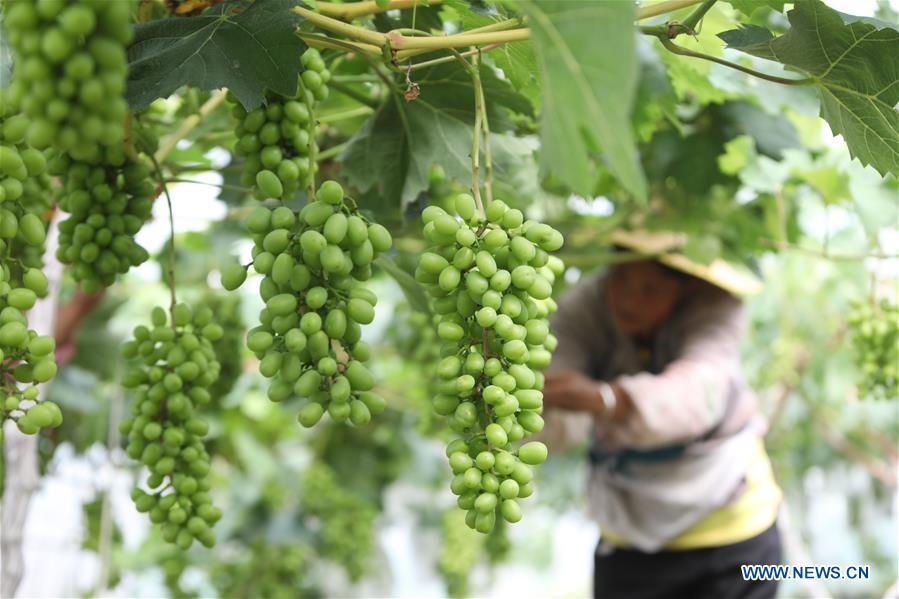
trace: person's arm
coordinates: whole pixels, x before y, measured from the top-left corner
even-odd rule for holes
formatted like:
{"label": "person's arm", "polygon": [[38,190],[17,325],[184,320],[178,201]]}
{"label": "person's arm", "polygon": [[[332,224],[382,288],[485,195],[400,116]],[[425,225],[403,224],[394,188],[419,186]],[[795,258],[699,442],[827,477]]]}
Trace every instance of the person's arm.
{"label": "person's arm", "polygon": [[627,407],[617,418],[599,422],[599,434],[616,445],[639,448],[663,446],[687,442],[704,434],[720,422],[735,383],[740,377],[740,351],[743,329],[742,306],[739,300],[723,293],[711,292],[697,300],[674,324],[674,333],[682,338],[676,357],[660,374],[642,373],[622,376],[610,382],[618,387]]}
{"label": "person's arm", "polygon": [[606,405],[601,396],[599,388],[599,382],[576,370],[558,370],[545,373],[544,396],[544,402],[547,407],[574,412],[581,412],[589,414],[598,419],[620,420],[625,418],[632,408],[630,399],[625,390],[618,383],[608,383],[615,397],[614,413],[609,414],[606,409]]}
{"label": "person's arm", "polygon": [[719,422],[731,391],[731,385],[739,371],[739,354],[742,337],[742,308],[739,301],[723,294],[711,294],[711,301],[697,303],[681,320],[678,327],[683,337],[678,357],[658,375],[646,373],[622,376],[608,382],[615,396],[615,412],[607,415],[597,382],[575,368],[547,373],[544,389],[544,403],[550,411],[590,415],[595,423],[598,435],[616,445],[627,447],[648,447],[669,445],[690,440],[703,434]]}

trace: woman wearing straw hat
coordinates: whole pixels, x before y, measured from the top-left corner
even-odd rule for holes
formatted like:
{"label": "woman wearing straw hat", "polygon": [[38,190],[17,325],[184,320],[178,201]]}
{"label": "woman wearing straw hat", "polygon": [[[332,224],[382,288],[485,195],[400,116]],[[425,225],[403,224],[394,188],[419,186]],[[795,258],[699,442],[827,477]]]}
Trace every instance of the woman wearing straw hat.
{"label": "woman wearing straw hat", "polygon": [[740,347],[743,333],[742,304],[738,297],[759,291],[761,283],[747,271],[719,259],[708,265],[698,264],[676,251],[686,240],[681,234],[618,231],[611,236],[612,244],[646,258],[614,266],[606,275],[587,277],[564,296],[551,324],[559,342],[545,381],[545,441],[556,452],[590,439],[589,506],[600,525],[601,537],[595,556],[594,595],[603,598],[769,598],[775,596],[777,581],[744,581],[740,565],[780,563],[780,540],[774,523],[781,496],[761,440],[764,429],[753,395],[744,382],[740,364]]}

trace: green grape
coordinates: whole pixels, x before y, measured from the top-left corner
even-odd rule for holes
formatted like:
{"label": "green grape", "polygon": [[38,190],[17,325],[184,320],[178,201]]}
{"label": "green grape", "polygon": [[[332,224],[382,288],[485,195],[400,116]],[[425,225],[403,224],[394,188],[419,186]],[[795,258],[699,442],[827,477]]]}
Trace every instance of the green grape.
{"label": "green grape", "polygon": [[[377,296],[358,285],[370,275],[358,271],[349,249],[368,242],[373,254],[365,256],[369,263],[376,253],[368,235],[373,227],[356,209],[354,201],[345,197],[342,187],[334,181],[325,181],[315,195],[316,199],[296,213],[285,206],[274,208],[258,207],[248,216],[247,225],[256,239],[253,268],[265,276],[260,287],[260,294],[267,303],[260,315],[260,325],[248,332],[246,344],[259,360],[259,371],[270,380],[268,394],[273,401],[283,401],[294,395],[310,400],[300,411],[296,420],[307,428],[318,423],[326,412],[335,420],[363,426],[384,409],[384,400],[372,392],[375,383],[373,375],[364,364],[370,353],[365,345],[359,343],[360,325],[372,323]],[[222,282],[227,289],[235,288],[246,279],[246,268],[236,263],[223,269]],[[290,115],[297,108],[284,108],[283,115]],[[359,227],[366,237],[360,242],[358,235]],[[375,228],[375,236],[383,234]]]}
{"label": "green grape", "polygon": [[[51,145],[76,160],[93,164],[114,161],[121,153],[127,105],[123,97],[127,65],[125,49],[132,38],[131,13],[136,3],[131,0],[112,2],[49,2],[38,0],[6,0],[6,38],[14,52],[16,66],[9,94],[20,99],[28,122],[25,137],[32,146],[43,149]],[[27,96],[40,101],[24,101]]]}
{"label": "green grape", "polygon": [[894,303],[885,298],[879,302],[857,300],[852,303],[852,309],[847,320],[852,332],[852,344],[854,351],[856,366],[860,374],[858,386],[860,396],[876,399],[899,399],[899,303]]}
{"label": "green grape", "polygon": [[210,459],[202,440],[208,430],[206,422],[197,416],[195,410],[210,402],[221,371],[215,346],[224,336],[223,328],[210,326],[213,312],[209,306],[194,310],[184,303],[173,306],[171,318],[161,307],[154,308],[151,313],[152,329],[137,327],[132,338],[123,345],[123,355],[134,362],[123,378],[122,385],[133,390],[132,417],[120,423],[120,431],[127,439],[126,453],[133,459],[139,460],[150,469],[147,485],[149,492],[136,487],[131,494],[138,511],[149,512],[152,522],[161,524],[162,538],[186,550],[195,539],[208,548],[216,543],[212,527],[222,514],[212,505],[208,495]]}
{"label": "green grape", "polygon": [[463,435],[448,446],[447,455],[454,475],[453,492],[462,491],[457,504],[468,511],[466,525],[489,535],[501,521],[518,522],[522,515],[517,499],[531,494],[532,466],[546,460],[546,446],[534,441],[515,447],[518,441],[543,428],[539,371],[547,366],[554,344],[546,318],[556,307],[551,297],[553,281],[564,270],[560,260],[547,254],[561,246],[560,234],[549,226],[525,220],[522,213],[497,200],[488,204],[485,216],[476,212],[474,200],[468,194],[457,194],[442,208],[433,204],[423,211],[424,237],[433,245],[421,255],[415,275],[433,298],[437,337],[446,342],[436,372],[440,382],[432,404],[436,413],[451,416],[449,428]]}
{"label": "green grape", "polygon": [[0,89],[0,200],[3,206],[0,210],[0,326],[0,423],[7,419],[13,420],[22,433],[33,434],[43,428],[60,426],[63,414],[55,403],[41,400],[36,386],[52,379],[57,371],[54,353],[55,343],[52,337],[41,336],[29,328],[25,312],[48,293],[48,280],[41,271],[46,233],[46,210],[49,206],[50,180],[45,171],[47,163],[43,152],[30,147],[25,139],[29,119],[19,112],[19,103],[13,92]]}
{"label": "green grape", "polygon": [[[267,93],[265,105],[248,112],[236,104],[232,111],[238,122],[235,132],[239,140],[234,151],[244,158],[242,184],[253,187],[259,200],[272,198],[285,200],[293,197],[297,190],[308,187],[317,169],[314,159],[317,148],[315,141],[317,126],[311,115],[314,104],[328,96],[326,81],[331,77],[317,49],[309,48],[303,53],[301,60],[304,68],[297,93],[293,98],[273,93]],[[248,222],[248,228],[255,232],[253,226]]]}
{"label": "green grape", "polygon": [[130,162],[122,158],[114,163],[92,165],[59,155],[51,164],[51,173],[60,176],[65,183],[59,191],[60,206],[71,215],[60,223],[57,257],[63,263],[72,265],[72,273],[88,293],[110,285],[121,275],[128,271],[130,267],[140,265],[150,257],[147,251],[134,241],[134,237],[151,215],[155,187],[149,179],[149,168],[141,162]]}

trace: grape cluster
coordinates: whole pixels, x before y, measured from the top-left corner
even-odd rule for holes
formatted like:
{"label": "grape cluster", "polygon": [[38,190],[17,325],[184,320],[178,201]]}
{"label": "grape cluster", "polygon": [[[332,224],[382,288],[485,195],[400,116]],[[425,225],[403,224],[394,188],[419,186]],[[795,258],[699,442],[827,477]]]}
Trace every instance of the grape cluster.
{"label": "grape cluster", "polygon": [[207,306],[194,311],[185,304],[176,304],[172,311],[171,324],[165,310],[157,306],[151,313],[152,329],[142,325],[134,329],[133,338],[123,345],[123,356],[139,361],[123,376],[123,386],[134,389],[136,400],[132,407],[132,416],[120,423],[120,432],[128,438],[127,455],[140,461],[151,470],[146,482],[150,493],[136,487],[131,495],[139,512],[148,512],[151,521],[161,525],[162,538],[184,549],[188,548],[195,538],[208,548],[216,542],[211,527],[221,516],[220,510],[214,507],[208,494],[210,461],[202,440],[208,430],[207,423],[195,415],[195,406],[207,405],[212,399],[209,389],[216,381],[220,369],[212,344],[224,334],[221,326],[212,322],[213,313]]}
{"label": "grape cluster", "polygon": [[371,553],[374,539],[374,523],[377,512],[373,505],[358,495],[349,492],[340,485],[334,471],[323,463],[313,463],[303,474],[300,508],[305,516],[317,520],[318,536],[317,552],[319,556],[342,565],[351,579],[355,581],[361,577]]}
{"label": "grape cluster", "polygon": [[522,519],[518,499],[531,495],[532,466],[544,462],[548,451],[541,442],[529,442],[516,449],[512,444],[542,429],[542,370],[548,366],[557,341],[549,331],[547,315],[556,308],[551,296],[553,283],[564,267],[559,259],[547,253],[563,246],[562,235],[548,225],[525,219],[521,212],[496,199],[487,206],[486,216],[479,213],[470,194],[456,195],[453,215],[434,205],[423,210],[424,236],[434,246],[422,255],[414,275],[432,294],[438,336],[443,342],[438,370],[439,392],[433,402],[436,413],[451,417],[450,427],[463,435],[449,444],[446,453],[454,476],[451,486],[461,508],[467,511],[466,524],[484,534],[494,529],[497,515],[512,523]]}
{"label": "grape cluster", "polygon": [[63,185],[59,192],[60,206],[71,215],[59,224],[59,246],[56,257],[63,263],[73,265],[73,275],[88,293],[112,284],[118,275],[127,272],[130,267],[139,265],[148,259],[149,253],[135,241],[134,236],[151,216],[155,188],[150,179],[148,167],[141,162],[127,161],[121,154],[114,163],[94,165],[72,160],[63,155],[57,156],[51,163],[51,172],[61,177]]}
{"label": "grape cluster", "polygon": [[106,149],[121,145],[127,106],[123,96],[127,64],[125,48],[132,38],[130,23],[133,1],[7,0],[5,20],[7,38],[16,54],[16,67],[10,91],[29,120],[26,139],[31,146],[42,149],[52,145],[79,160],[95,163],[103,160]]}
{"label": "grape cluster", "polygon": [[17,111],[17,104],[5,91],[0,91],[0,401],[1,419],[12,418],[23,433],[32,434],[42,428],[60,426],[62,415],[57,405],[49,401],[38,402],[39,396],[37,385],[48,381],[56,374],[57,368],[54,355],[55,343],[52,337],[39,335],[29,328],[25,313],[34,306],[38,298],[47,297],[49,282],[41,270],[46,228],[42,213],[45,206],[41,192],[47,183],[45,156],[42,152],[29,146],[25,141],[29,120]]}
{"label": "grape cluster", "polygon": [[[377,297],[356,283],[370,279],[372,262],[377,254],[392,247],[391,235],[383,226],[369,222],[357,211],[353,202],[345,197],[342,187],[334,181],[327,181],[316,191],[316,198],[297,213],[285,206],[274,208],[258,207],[248,216],[246,224],[255,242],[252,265],[263,277],[259,292],[266,306],[260,313],[260,325],[248,331],[247,346],[260,360],[259,371],[271,380],[267,396],[277,403],[295,395],[311,400],[299,412],[298,420],[305,427],[315,426],[326,410],[335,421],[348,421],[360,426],[369,422],[372,414],[384,411],[384,399],[371,392],[375,379],[363,363],[370,358],[370,349],[361,339],[361,325],[372,323]],[[248,266],[233,264],[222,270],[222,285],[230,291],[245,282]]]}
{"label": "grape cluster", "polygon": [[859,391],[862,396],[883,399],[899,399],[899,305],[884,299],[877,303],[860,300],[853,303],[848,322],[853,331],[852,339],[857,365],[862,375],[859,385]]}
{"label": "grape cluster", "polygon": [[258,540],[246,547],[245,551],[232,555],[225,561],[214,561],[211,566],[210,579],[221,597],[263,597],[267,599],[288,599],[322,597],[323,593],[309,583],[310,575],[314,570],[313,554],[309,547],[299,544],[279,544]]}
{"label": "grape cluster", "polygon": [[273,198],[290,199],[296,191],[309,185],[318,167],[314,159],[316,126],[312,110],[316,101],[325,99],[329,93],[326,83],[330,78],[330,73],[317,50],[309,47],[302,56],[302,62],[305,69],[302,73],[299,94],[291,98],[272,93],[267,94],[266,105],[247,112],[238,104],[231,110],[239,122],[235,131],[239,139],[234,152],[245,157],[241,183],[248,186],[255,186],[259,199]]}

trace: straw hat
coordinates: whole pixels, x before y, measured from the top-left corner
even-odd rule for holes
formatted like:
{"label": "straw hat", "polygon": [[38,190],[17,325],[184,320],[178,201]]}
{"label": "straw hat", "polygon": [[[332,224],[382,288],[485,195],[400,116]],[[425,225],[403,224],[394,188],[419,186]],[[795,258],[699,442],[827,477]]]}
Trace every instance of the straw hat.
{"label": "straw hat", "polygon": [[709,264],[699,263],[676,251],[687,243],[687,235],[683,233],[663,231],[629,230],[620,229],[613,232],[608,238],[611,243],[650,257],[668,266],[708,282],[737,296],[745,296],[759,293],[763,288],[763,282],[745,266],[718,257]]}

